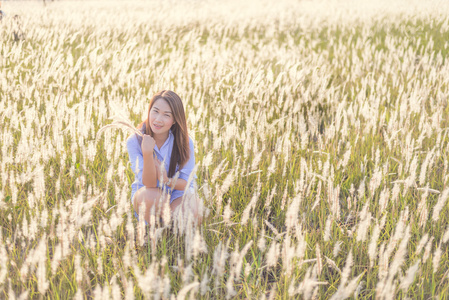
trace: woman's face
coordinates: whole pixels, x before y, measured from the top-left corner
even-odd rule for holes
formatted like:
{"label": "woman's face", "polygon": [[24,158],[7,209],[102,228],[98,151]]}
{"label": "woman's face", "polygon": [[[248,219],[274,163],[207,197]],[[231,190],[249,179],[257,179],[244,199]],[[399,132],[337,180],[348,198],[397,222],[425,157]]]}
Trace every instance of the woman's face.
{"label": "woman's face", "polygon": [[171,126],[175,123],[173,114],[170,107],[168,103],[165,99],[160,98],[154,102],[149,114],[149,123],[152,130],[154,134],[161,134],[166,133],[170,130]]}

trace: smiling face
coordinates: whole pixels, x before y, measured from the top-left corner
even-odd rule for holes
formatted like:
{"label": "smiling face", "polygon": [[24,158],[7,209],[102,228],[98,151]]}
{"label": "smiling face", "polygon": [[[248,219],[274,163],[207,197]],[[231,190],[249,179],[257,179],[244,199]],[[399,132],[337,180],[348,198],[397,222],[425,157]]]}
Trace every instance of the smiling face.
{"label": "smiling face", "polygon": [[148,111],[147,117],[140,128],[144,127],[144,133],[150,135],[155,139],[158,146],[168,138],[170,129],[173,134],[173,146],[168,173],[169,178],[175,175],[177,167],[181,168],[189,160],[190,154],[190,144],[184,107],[181,98],[176,93],[170,90],[162,90],[153,95],[150,101]]}
{"label": "smiling face", "polygon": [[157,135],[159,134],[163,134],[167,133],[175,122],[174,118],[173,113],[170,106],[166,100],[162,98],[156,100],[150,110],[149,117],[149,124],[153,133]]}

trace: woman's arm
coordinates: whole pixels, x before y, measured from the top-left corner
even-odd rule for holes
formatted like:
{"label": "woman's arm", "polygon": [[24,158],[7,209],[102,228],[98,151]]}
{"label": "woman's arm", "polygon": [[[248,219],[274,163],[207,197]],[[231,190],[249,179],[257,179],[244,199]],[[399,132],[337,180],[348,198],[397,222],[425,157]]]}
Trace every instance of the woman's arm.
{"label": "woman's arm", "polygon": [[169,178],[166,170],[161,168],[162,163],[156,158],[154,161],[156,166],[156,170],[157,176],[163,183],[172,189],[181,190],[185,190],[185,189],[187,185],[187,180],[179,178],[179,176],[175,182],[176,175],[174,178]]}
{"label": "woman's arm", "polygon": [[143,158],[144,164],[143,162],[142,183],[148,188],[157,188],[157,175],[155,163],[153,156],[153,150],[155,145],[155,141],[152,137],[148,135],[144,135],[141,146],[142,148]]}
{"label": "woman's arm", "polygon": [[[187,181],[184,179],[178,178],[175,183],[174,187],[172,187],[173,189],[180,190],[185,190],[187,185]],[[172,184],[173,186],[173,183]]]}

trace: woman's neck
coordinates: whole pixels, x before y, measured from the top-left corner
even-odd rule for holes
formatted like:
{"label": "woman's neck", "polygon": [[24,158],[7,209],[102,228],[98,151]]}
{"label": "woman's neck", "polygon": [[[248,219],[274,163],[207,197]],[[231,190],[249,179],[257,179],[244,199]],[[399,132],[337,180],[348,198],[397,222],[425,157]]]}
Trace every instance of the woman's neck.
{"label": "woman's neck", "polygon": [[169,132],[161,134],[154,134],[153,137],[155,141],[158,148],[158,149],[162,149],[161,148],[169,136]]}

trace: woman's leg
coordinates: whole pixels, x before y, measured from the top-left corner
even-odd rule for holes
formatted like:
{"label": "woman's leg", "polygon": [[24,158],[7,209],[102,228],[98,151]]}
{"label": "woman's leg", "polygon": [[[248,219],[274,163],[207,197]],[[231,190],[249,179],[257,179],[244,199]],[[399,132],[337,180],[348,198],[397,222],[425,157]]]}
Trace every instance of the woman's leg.
{"label": "woman's leg", "polygon": [[162,207],[161,198],[162,194],[160,188],[150,188],[142,187],[135,193],[134,198],[134,209],[136,213],[140,216],[140,207],[145,203],[145,211],[144,218],[147,223],[151,222],[150,221],[150,215],[153,211],[158,217],[160,214],[160,208]]}
{"label": "woman's leg", "polygon": [[[198,204],[199,199],[194,196],[190,196],[192,197],[187,197],[183,199],[183,197],[179,197],[173,200],[170,204],[170,208],[174,217],[180,211],[184,212],[185,214],[187,210],[188,211],[193,214],[193,218],[200,224],[202,221],[202,216],[199,210],[199,202]],[[189,201],[186,204],[185,201]]]}

